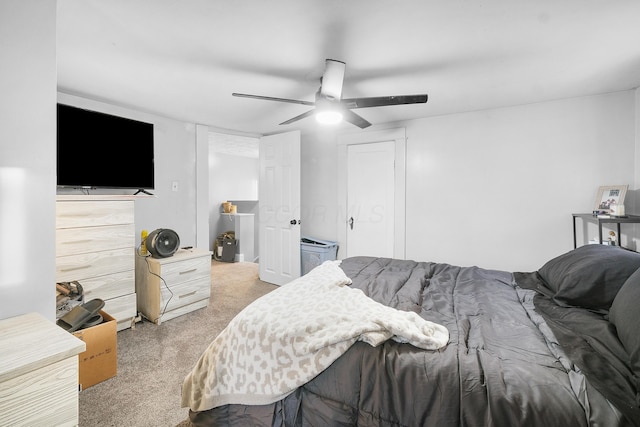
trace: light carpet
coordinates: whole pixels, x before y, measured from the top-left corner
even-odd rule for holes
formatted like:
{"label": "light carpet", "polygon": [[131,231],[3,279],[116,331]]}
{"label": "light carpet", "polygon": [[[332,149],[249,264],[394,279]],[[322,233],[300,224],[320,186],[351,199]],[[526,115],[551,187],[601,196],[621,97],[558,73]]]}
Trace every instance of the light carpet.
{"label": "light carpet", "polygon": [[79,396],[80,427],[106,426],[157,427],[189,427],[188,409],[180,407],[182,382],[207,346],[226,326],[233,317],[254,300],[278,287],[258,279],[258,264],[246,262],[238,263],[227,263],[212,261],[211,299],[208,307],[180,316],[157,325],[145,320],[136,324],[135,328],[118,332],[118,371],[117,376],[82,391]]}

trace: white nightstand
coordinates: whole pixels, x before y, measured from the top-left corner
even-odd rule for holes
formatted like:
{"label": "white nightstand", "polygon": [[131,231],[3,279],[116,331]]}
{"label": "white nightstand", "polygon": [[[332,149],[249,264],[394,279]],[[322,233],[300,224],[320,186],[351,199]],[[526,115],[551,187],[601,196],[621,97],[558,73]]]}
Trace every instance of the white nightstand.
{"label": "white nightstand", "polygon": [[207,306],[209,302],[211,282],[211,251],[195,249],[180,249],[173,256],[165,258],[136,257],[136,289],[138,310],[144,317],[158,325],[162,322]]}

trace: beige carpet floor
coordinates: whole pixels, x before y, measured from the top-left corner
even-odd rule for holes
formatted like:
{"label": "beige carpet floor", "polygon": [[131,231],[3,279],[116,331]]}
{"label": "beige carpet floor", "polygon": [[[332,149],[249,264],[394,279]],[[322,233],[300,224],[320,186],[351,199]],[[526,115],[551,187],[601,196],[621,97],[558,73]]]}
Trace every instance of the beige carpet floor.
{"label": "beige carpet floor", "polygon": [[145,320],[136,324],[135,328],[118,332],[118,371],[117,376],[79,392],[80,427],[106,426],[153,427],[189,427],[188,409],[179,407],[182,381],[205,349],[237,313],[257,298],[273,290],[277,286],[258,280],[258,264],[246,262],[238,263],[225,263],[212,261],[212,272],[211,299],[208,307],[156,325]]}

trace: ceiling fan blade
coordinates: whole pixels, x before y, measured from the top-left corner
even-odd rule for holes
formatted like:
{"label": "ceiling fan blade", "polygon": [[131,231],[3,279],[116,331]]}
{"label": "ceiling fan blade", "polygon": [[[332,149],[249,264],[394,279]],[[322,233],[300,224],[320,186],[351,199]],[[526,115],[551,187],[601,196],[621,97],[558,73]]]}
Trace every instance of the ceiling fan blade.
{"label": "ceiling fan blade", "polygon": [[298,104],[312,106],[316,105],[314,102],[298,100],[283,98],[270,97],[266,96],[254,95],[238,93],[232,93],[232,96],[248,98],[265,100],[272,101],[284,102]]}
{"label": "ceiling fan blade", "polygon": [[325,70],[322,77],[320,92],[326,98],[339,100],[341,99],[343,83],[346,65],[344,62],[331,59],[326,59],[325,64]]}
{"label": "ceiling fan blade", "polygon": [[355,113],[350,110],[344,110],[342,112],[344,120],[362,129],[368,127],[372,124],[359,115]]}
{"label": "ceiling fan blade", "polygon": [[339,102],[346,108],[363,108],[383,106],[398,105],[407,104],[426,103],[428,98],[428,94],[421,94],[417,95],[388,96],[378,97],[355,98],[343,99]]}
{"label": "ceiling fan blade", "polygon": [[311,115],[315,112],[315,109],[313,109],[306,112],[292,118],[284,122],[280,123],[280,125],[285,125],[290,124],[297,121],[307,117]]}

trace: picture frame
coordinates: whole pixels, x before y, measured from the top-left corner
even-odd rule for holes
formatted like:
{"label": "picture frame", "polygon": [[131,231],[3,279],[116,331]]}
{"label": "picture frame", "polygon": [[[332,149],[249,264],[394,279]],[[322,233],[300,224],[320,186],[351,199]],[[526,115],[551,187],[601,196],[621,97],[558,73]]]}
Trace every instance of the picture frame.
{"label": "picture frame", "polygon": [[627,190],[628,190],[628,185],[615,185],[613,186],[600,186],[597,195],[595,203],[594,211],[613,213],[611,206],[612,204],[623,205]]}

